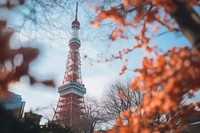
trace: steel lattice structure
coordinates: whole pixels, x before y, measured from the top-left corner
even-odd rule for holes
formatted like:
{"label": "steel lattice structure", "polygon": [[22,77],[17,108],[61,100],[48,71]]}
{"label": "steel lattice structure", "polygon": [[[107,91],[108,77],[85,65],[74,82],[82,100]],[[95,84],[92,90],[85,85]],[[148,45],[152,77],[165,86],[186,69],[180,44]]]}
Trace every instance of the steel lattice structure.
{"label": "steel lattice structure", "polygon": [[54,122],[58,122],[60,124],[64,126],[71,127],[77,124],[77,123],[84,112],[85,107],[84,100],[84,94],[86,93],[86,89],[82,83],[81,72],[81,65],[79,49],[81,45],[81,41],[79,40],[78,31],[80,27],[80,24],[77,18],[78,7],[78,3],[77,2],[76,9],[76,14],[75,19],[72,23],[72,35],[70,40],[69,41],[69,46],[70,48],[66,66],[66,69],[63,82],[61,86],[58,89],[60,96],[55,113],[53,119]]}

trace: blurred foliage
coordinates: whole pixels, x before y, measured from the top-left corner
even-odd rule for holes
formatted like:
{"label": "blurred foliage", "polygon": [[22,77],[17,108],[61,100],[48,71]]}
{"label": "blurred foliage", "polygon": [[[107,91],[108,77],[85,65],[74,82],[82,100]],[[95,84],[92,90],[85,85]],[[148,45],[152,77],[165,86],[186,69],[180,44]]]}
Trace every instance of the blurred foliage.
{"label": "blurred foliage", "polygon": [[11,37],[14,31],[12,28],[8,27],[7,26],[6,20],[0,20],[0,76],[0,97],[5,97],[8,93],[9,85],[13,83],[19,82],[21,77],[23,76],[27,76],[29,78],[30,82],[31,85],[35,83],[39,83],[43,84],[47,86],[55,87],[54,81],[52,80],[45,80],[41,81],[37,80],[37,78],[31,75],[30,75],[29,71],[30,67],[30,63],[34,60],[35,60],[39,53],[39,49],[30,47],[22,47],[17,49],[13,49],[10,47],[10,43]]}
{"label": "blurred foliage", "polygon": [[[108,0],[104,0],[95,8],[98,15],[96,19],[91,23],[95,26],[101,26],[102,21],[106,20],[110,20],[116,23],[117,27],[110,36],[110,40],[114,41],[118,38],[123,39],[127,39],[126,32],[127,29],[136,30],[140,31],[131,37],[134,39],[132,48],[120,50],[117,55],[114,56],[110,59],[120,59],[127,63],[127,59],[124,60],[123,56],[135,51],[135,49],[141,49],[145,50],[152,56],[143,58],[141,68],[137,68],[133,71],[138,74],[133,79],[130,86],[133,90],[142,91],[144,92],[144,98],[142,103],[138,107],[136,113],[129,109],[121,112],[121,114],[116,121],[115,127],[108,133],[132,132],[137,133],[166,132],[180,132],[182,128],[189,124],[184,120],[192,115],[196,110],[200,108],[200,102],[193,101],[192,103],[182,103],[185,101],[192,98],[197,91],[199,91],[200,85],[200,51],[199,53],[200,45],[200,19],[199,14],[196,10],[200,4],[200,0],[120,0],[116,1]],[[181,48],[175,47],[165,53],[160,54],[156,46],[151,46],[151,40],[156,37],[161,29],[166,29],[172,33],[176,33],[180,32],[191,44],[192,48],[186,47]],[[123,64],[120,75],[121,75],[128,69],[132,69]],[[158,114],[160,116],[168,116],[163,120],[161,121],[157,119]],[[111,61],[108,58],[107,61]]]}

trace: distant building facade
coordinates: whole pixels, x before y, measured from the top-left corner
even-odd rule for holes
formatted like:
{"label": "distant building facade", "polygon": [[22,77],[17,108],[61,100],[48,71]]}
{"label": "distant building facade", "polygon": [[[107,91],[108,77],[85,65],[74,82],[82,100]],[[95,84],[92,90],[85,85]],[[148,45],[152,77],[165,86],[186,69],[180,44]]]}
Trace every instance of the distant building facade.
{"label": "distant building facade", "polygon": [[0,99],[1,103],[1,104],[5,109],[10,111],[13,112],[14,115],[18,118],[22,117],[24,112],[25,103],[26,102],[22,101],[22,99],[21,95],[16,94],[16,93],[11,92],[7,92],[9,93],[7,98],[5,99],[6,98],[2,98]]}
{"label": "distant building facade", "polygon": [[32,112],[26,112],[23,119],[30,125],[34,126],[38,126],[39,129],[39,126],[42,115],[36,114]]}

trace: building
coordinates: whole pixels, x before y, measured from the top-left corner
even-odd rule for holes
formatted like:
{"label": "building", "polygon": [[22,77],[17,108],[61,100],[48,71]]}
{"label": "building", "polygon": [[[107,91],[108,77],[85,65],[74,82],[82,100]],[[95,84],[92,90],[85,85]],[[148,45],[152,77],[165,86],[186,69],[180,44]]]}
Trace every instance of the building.
{"label": "building", "polygon": [[15,94],[17,93],[9,92],[8,91],[8,96],[5,100],[5,98],[0,100],[4,108],[9,111],[13,113],[15,117],[16,116],[18,118],[22,118],[24,111],[25,103],[26,102],[22,101],[22,99],[21,95]]}
{"label": "building", "polygon": [[78,31],[80,27],[80,24],[77,18],[78,8],[78,2],[76,6],[76,11],[75,20],[71,23],[72,33],[71,38],[68,45],[70,48],[66,66],[63,83],[62,84],[58,89],[60,96],[55,113],[54,117],[53,118],[53,122],[56,122],[66,127],[71,127],[76,126],[84,112],[85,107],[84,100],[84,94],[86,93],[86,89],[82,83],[81,72],[81,65],[79,49],[81,45],[81,42],[79,38]]}
{"label": "building", "polygon": [[38,126],[39,129],[39,126],[42,115],[39,115],[32,112],[26,112],[23,119],[24,119],[24,120],[28,125],[33,126]]}

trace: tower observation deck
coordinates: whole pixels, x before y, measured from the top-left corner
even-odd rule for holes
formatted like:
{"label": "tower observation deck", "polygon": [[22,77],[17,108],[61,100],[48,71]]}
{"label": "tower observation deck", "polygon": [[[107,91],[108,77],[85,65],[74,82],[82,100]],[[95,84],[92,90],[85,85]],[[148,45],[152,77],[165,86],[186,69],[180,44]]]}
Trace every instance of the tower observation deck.
{"label": "tower observation deck", "polygon": [[84,98],[84,94],[86,93],[86,89],[82,83],[81,72],[81,65],[79,49],[81,45],[81,42],[79,38],[78,31],[80,27],[80,24],[77,18],[78,8],[78,2],[76,5],[76,11],[75,20],[72,22],[71,27],[72,28],[71,39],[69,40],[69,44],[68,44],[70,48],[68,57],[66,65],[66,68],[62,85],[58,87],[58,91],[60,95],[59,102],[58,100],[57,106],[53,119],[54,122],[57,122],[63,126],[70,127],[75,126],[80,119],[83,114],[85,109]]}

